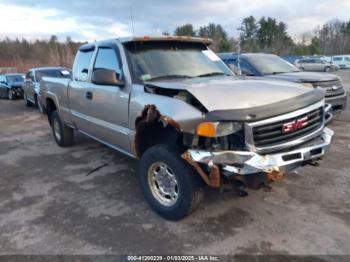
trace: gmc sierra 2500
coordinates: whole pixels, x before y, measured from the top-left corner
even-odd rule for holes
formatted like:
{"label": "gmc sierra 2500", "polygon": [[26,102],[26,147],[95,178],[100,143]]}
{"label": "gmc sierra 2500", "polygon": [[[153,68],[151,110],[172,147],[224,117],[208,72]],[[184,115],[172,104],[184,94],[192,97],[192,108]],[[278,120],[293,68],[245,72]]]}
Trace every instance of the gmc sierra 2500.
{"label": "gmc sierra 2500", "polygon": [[185,217],[198,206],[203,197],[203,181],[210,186],[220,188],[238,182],[250,187],[260,187],[275,173],[288,171],[323,157],[329,146],[334,132],[324,126],[325,118],[324,93],[321,89],[310,89],[296,83],[262,80],[239,80],[228,68],[208,47],[210,40],[190,37],[132,37],[108,40],[84,45],[79,48],[73,67],[73,79],[44,78],[42,82],[42,93],[49,122],[52,128],[54,137],[59,146],[71,146],[73,141],[73,131],[77,130],[115,149],[140,160],[139,175],[142,189],[149,204],[157,213],[170,220],[176,220]]}

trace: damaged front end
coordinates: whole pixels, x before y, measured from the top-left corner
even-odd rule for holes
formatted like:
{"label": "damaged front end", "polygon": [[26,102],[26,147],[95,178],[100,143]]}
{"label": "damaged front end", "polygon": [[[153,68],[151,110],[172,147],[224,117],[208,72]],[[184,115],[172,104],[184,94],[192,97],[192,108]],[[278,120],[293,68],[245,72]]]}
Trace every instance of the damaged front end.
{"label": "damaged front end", "polygon": [[323,94],[308,94],[286,102],[282,102],[244,109],[216,110],[207,110],[191,92],[182,90],[163,88],[152,85],[146,85],[144,91],[148,94],[157,95],[170,102],[172,106],[177,105],[176,114],[164,102],[162,109],[153,105],[147,105],[136,120],[136,132],[135,141],[138,155],[142,155],[145,149],[156,143],[175,143],[184,149],[182,158],[195,169],[205,183],[211,187],[222,188],[235,182],[256,189],[267,184],[268,182],[280,180],[284,174],[306,164],[312,164],[322,158],[329,148],[333,134],[333,131],[325,127],[327,119],[328,110],[324,103]]}
{"label": "damaged front end", "polygon": [[[311,164],[320,159],[328,151],[331,141],[334,132],[328,128],[324,127],[326,120],[324,104],[321,101],[300,110],[255,122],[246,122],[242,124],[242,128],[240,128],[238,123],[233,124],[236,128],[223,128],[217,132],[219,126],[216,122],[212,127],[207,123],[206,130],[202,130],[203,124],[199,125],[197,132],[197,136],[194,137],[192,146],[182,156],[186,161],[198,170],[201,167],[208,170],[206,182],[209,186],[219,187],[222,183],[218,184],[215,174],[219,171],[221,179],[228,180],[232,179],[240,181],[247,186],[253,188],[258,188],[262,185],[270,181],[275,181],[281,179],[285,173],[289,172],[296,168],[307,164]],[[231,133],[225,135],[225,131]]]}

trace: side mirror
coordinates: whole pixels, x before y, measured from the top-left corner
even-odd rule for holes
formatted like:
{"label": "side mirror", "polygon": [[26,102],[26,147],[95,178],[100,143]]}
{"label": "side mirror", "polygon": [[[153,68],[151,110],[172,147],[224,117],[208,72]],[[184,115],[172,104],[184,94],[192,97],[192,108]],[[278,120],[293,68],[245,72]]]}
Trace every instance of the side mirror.
{"label": "side mirror", "polygon": [[95,69],[92,75],[92,83],[96,84],[97,85],[102,85],[121,86],[119,87],[124,86],[124,81],[122,81],[118,79],[118,75],[114,70],[104,69]]}

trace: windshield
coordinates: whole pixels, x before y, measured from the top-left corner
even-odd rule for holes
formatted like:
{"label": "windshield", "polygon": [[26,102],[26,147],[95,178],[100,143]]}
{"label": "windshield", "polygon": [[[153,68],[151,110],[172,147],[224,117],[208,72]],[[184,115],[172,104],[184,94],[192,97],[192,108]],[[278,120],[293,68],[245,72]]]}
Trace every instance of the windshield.
{"label": "windshield", "polygon": [[297,72],[301,71],[294,66],[285,60],[277,56],[273,55],[259,55],[252,57],[247,57],[250,62],[261,74],[266,75],[284,73]]}
{"label": "windshield", "polygon": [[70,79],[71,77],[71,73],[69,70],[65,69],[46,69],[44,70],[37,70],[35,73],[35,78],[37,82],[40,82],[43,77],[53,77],[62,78],[66,78]]}
{"label": "windshield", "polygon": [[22,75],[9,75],[11,76],[6,76],[6,79],[8,83],[23,82],[24,82],[24,76]]}
{"label": "windshield", "polygon": [[207,49],[205,45],[198,43],[176,42],[172,42],[133,42],[125,45],[129,57],[131,61],[132,69],[137,79],[143,81],[165,78],[178,78],[201,77],[217,75],[232,75],[232,73],[229,69],[212,51]]}

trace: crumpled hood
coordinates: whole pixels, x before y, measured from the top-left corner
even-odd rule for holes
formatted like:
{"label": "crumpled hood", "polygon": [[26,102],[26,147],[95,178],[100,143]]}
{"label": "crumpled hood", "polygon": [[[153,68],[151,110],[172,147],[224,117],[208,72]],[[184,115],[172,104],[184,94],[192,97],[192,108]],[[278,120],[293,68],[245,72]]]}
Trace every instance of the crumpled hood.
{"label": "crumpled hood", "polygon": [[199,101],[208,111],[223,110],[250,109],[278,103],[299,97],[313,92],[314,90],[295,83],[282,81],[256,80],[241,80],[234,77],[216,77],[214,78],[200,78],[180,80],[154,81],[147,82],[146,84],[168,89],[186,90],[199,100]]}
{"label": "crumpled hood", "polygon": [[266,75],[263,77],[268,78],[282,80],[296,82],[300,82],[307,83],[325,81],[334,81],[339,80],[339,77],[333,74],[326,73],[308,72],[292,72],[290,73],[286,73],[271,75]]}

